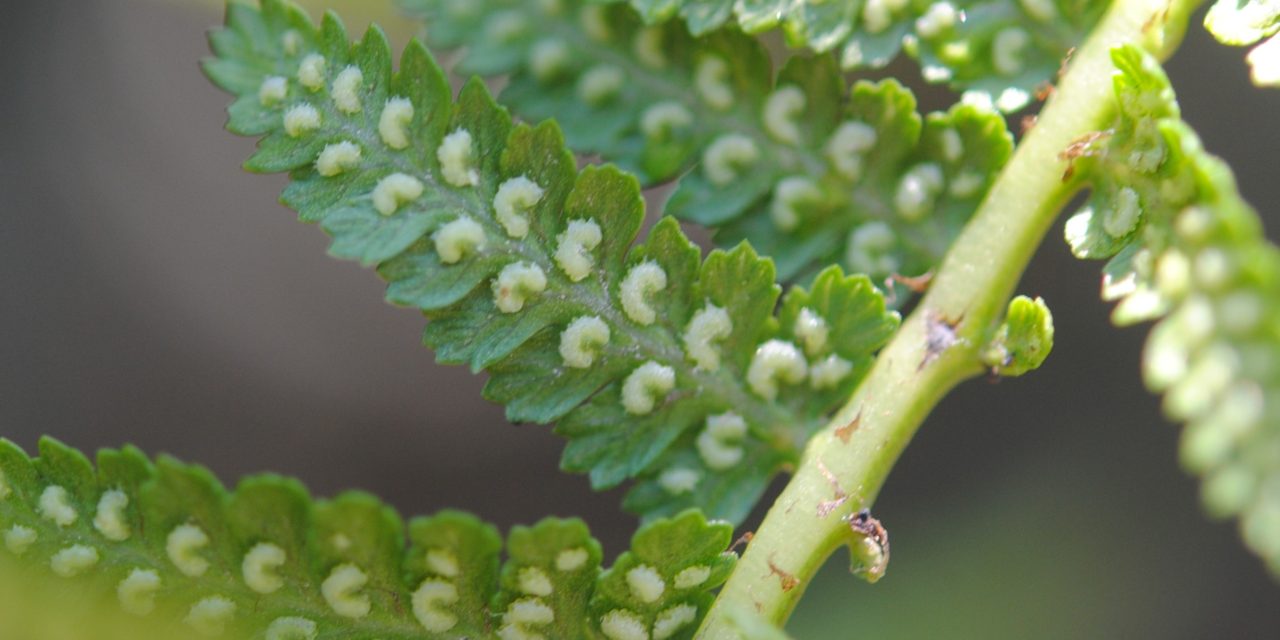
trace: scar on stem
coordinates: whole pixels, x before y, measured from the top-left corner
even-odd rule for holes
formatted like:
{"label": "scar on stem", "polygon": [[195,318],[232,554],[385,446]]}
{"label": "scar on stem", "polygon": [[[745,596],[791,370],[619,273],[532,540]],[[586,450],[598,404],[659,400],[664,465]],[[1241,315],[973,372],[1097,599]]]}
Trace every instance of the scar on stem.
{"label": "scar on stem", "polygon": [[749,545],[754,536],[753,532],[747,531],[742,534],[731,546],[728,550],[731,552],[736,550],[740,546],[745,545]]}
{"label": "scar on stem", "polygon": [[831,500],[820,502],[817,507],[817,514],[819,518],[826,518],[833,511],[839,507],[847,501],[849,497],[847,493],[841,488],[838,479],[829,470],[820,459],[816,462],[820,471],[832,487],[835,497]]}
{"label": "scar on stem", "polygon": [[1081,157],[1095,156],[1097,152],[1092,145],[1114,134],[1112,130],[1104,130],[1087,133],[1075,139],[1062,151],[1058,155],[1059,159],[1068,162],[1062,178],[1063,182],[1069,181],[1075,172],[1075,160]]}
{"label": "scar on stem", "polygon": [[1043,102],[1045,101],[1056,92],[1056,88],[1054,84],[1046,80],[1036,87],[1035,94],[1036,101]]}
{"label": "scar on stem", "polygon": [[1060,80],[1066,73],[1070,62],[1076,50],[1076,47],[1070,47],[1067,51],[1063,59],[1060,64],[1057,75]]}
{"label": "scar on stem", "polygon": [[843,426],[838,428],[834,432],[835,436],[847,445],[850,440],[851,436],[860,426],[862,412],[860,408],[858,414],[849,422]]}
{"label": "scar on stem", "polygon": [[1021,133],[1024,136],[1028,134],[1030,130],[1034,127],[1038,120],[1038,116],[1033,114],[1024,116],[1020,121]]}
{"label": "scar on stem", "polygon": [[777,576],[780,581],[782,592],[788,592],[799,584],[799,580],[793,575],[778,567],[773,560],[771,555],[768,561],[771,576]]}
{"label": "scar on stem", "polygon": [[952,321],[934,311],[929,311],[926,316],[926,352],[916,371],[922,370],[936,359],[944,352],[959,341],[956,335],[956,330],[963,318]]}

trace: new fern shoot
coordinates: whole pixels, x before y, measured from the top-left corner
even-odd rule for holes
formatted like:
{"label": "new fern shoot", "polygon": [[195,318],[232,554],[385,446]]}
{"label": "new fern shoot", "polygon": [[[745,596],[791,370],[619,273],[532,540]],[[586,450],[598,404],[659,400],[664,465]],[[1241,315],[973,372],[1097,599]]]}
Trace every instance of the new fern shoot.
{"label": "new fern shoot", "polygon": [[[775,638],[816,571],[837,547],[850,547],[855,572],[876,581],[889,563],[889,532],[869,511],[889,471],[926,415],[953,387],[971,377],[1027,375],[1051,355],[1055,325],[1045,300],[1014,295],[1019,276],[1062,208],[1083,188],[1091,195],[1064,228],[1074,254],[1106,261],[1103,291],[1119,324],[1156,321],[1144,358],[1145,380],[1184,429],[1183,464],[1204,478],[1204,501],[1213,516],[1239,516],[1245,542],[1280,575],[1280,259],[1222,162],[1208,155],[1184,121],[1159,61],[1175,49],[1195,2],[1154,0],[866,0],[631,0],[400,0],[426,30],[394,59],[387,37],[375,26],[354,42],[332,12],[317,23],[287,0],[231,0],[203,70],[232,99],[227,129],[260,140],[245,168],[289,175],[282,201],[331,237],[330,254],[375,268],[392,303],[424,314],[424,342],[439,360],[489,374],[484,393],[514,422],[549,424],[567,441],[561,465],[602,489],[628,484],[624,506],[643,520],[628,549],[609,566],[582,521],[550,518],[506,535],[462,511],[408,520],[366,493],[313,500],[296,480],[258,475],[228,492],[203,468],[125,448],[100,452],[96,466],[74,449],[46,438],[36,458],[0,441],[0,590],[25,638],[67,637],[45,615],[74,598],[79,628],[152,637],[539,639]],[[1259,84],[1276,83],[1280,13],[1273,4],[1221,0],[1206,19],[1213,32],[1231,45],[1261,42],[1247,57]],[[962,101],[941,113],[919,114],[913,93],[897,80],[863,78],[901,51],[918,61],[924,78],[961,91]],[[791,479],[738,558],[735,532],[779,473]],[[1049,99],[1017,144],[1004,121],[1039,95]],[[642,187],[673,184],[660,219],[646,230]],[[432,50],[453,51],[454,71],[476,75],[455,91]],[[710,229],[717,248],[705,252],[687,238],[682,221]],[[771,51],[759,35],[775,28],[789,49]],[[496,101],[480,77],[506,81]]]}

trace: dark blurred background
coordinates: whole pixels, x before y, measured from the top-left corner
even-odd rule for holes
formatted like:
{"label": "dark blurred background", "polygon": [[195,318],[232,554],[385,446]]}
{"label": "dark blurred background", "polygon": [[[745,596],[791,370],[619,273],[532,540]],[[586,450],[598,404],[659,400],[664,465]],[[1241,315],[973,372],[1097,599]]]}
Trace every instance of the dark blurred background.
{"label": "dark blurred background", "polygon": [[[618,508],[620,493],[593,494],[583,478],[556,471],[561,442],[544,427],[508,425],[500,408],[479,398],[483,379],[458,368],[440,368],[417,340],[423,322],[417,314],[386,305],[375,274],[325,257],[326,238],[274,202],[284,180],[239,171],[253,144],[222,131],[227,98],[202,79],[196,61],[206,54],[203,32],[221,19],[216,2],[141,0],[0,1],[0,422],[0,434],[31,450],[40,434],[50,434],[85,450],[127,443],[205,463],[230,484],[245,473],[270,470],[301,476],[318,496],[353,487],[374,491],[409,514],[462,506],[505,527],[551,514],[583,516],[614,555],[622,549],[636,522]],[[1058,347],[1044,369],[1021,380],[963,385],[928,421],[895,470],[875,509],[892,533],[894,558],[887,578],[872,588],[849,576],[841,553],[815,583],[790,628],[798,638],[1276,638],[1280,633],[1280,586],[1242,546],[1231,523],[1210,523],[1198,509],[1198,483],[1177,468],[1176,433],[1138,382],[1138,362],[1145,329],[1114,330],[1097,295],[1099,265],[1072,260],[1055,230],[1020,289],[1047,298],[1056,313]],[[1169,66],[1186,116],[1211,149],[1233,164],[1245,196],[1277,227],[1280,91],[1260,92],[1249,85],[1242,51],[1217,46],[1194,24],[1186,44]],[[396,20],[384,1],[344,0],[353,29],[376,17],[402,42],[412,28]]]}

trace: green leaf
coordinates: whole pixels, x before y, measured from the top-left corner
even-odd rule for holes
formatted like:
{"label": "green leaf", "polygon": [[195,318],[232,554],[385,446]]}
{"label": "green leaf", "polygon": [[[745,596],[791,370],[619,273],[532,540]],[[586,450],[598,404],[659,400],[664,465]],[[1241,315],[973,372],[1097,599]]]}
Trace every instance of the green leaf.
{"label": "green leaf", "polygon": [[1085,257],[1113,257],[1105,272],[1104,296],[1119,300],[1114,317],[1118,324],[1157,319],[1144,354],[1144,374],[1151,390],[1164,393],[1164,410],[1171,419],[1187,423],[1182,442],[1183,466],[1204,477],[1203,496],[1208,510],[1217,517],[1239,515],[1244,541],[1280,574],[1280,493],[1275,484],[1280,464],[1274,453],[1280,445],[1280,414],[1276,405],[1280,384],[1273,362],[1280,361],[1280,250],[1265,239],[1257,213],[1240,197],[1228,167],[1202,149],[1199,139],[1180,118],[1168,81],[1156,61],[1135,47],[1115,49],[1117,114],[1109,136],[1096,138],[1075,165],[1093,189],[1085,218],[1075,217],[1067,226],[1077,245],[1084,236]]}
{"label": "green leaf", "polygon": [[[666,212],[713,228],[718,245],[729,248],[744,240],[775,261],[780,280],[804,280],[833,262],[883,281],[893,274],[920,275],[935,267],[1010,155],[1012,144],[1001,117],[979,107],[961,106],[921,118],[912,93],[894,81],[856,83],[849,91],[834,55],[794,56],[775,74],[765,51],[754,39],[727,28],[692,39],[678,21],[645,27],[640,16],[625,7],[563,2],[552,5],[485,0],[480,5],[493,8],[486,20],[458,13],[455,0],[400,0],[407,11],[426,20],[429,40],[444,48],[467,46],[458,63],[464,71],[511,74],[501,100],[528,121],[554,117],[564,126],[568,145],[637,173],[645,184],[682,176]],[[592,103],[583,99],[583,86],[608,69],[626,78],[611,98]],[[474,59],[490,60],[493,46],[521,53],[504,57],[508,66],[477,68]],[[500,41],[487,36],[504,24],[525,25]],[[764,2],[749,4],[764,17],[786,3]],[[652,3],[640,9],[647,15],[665,15]],[[747,155],[734,162],[734,148]],[[797,101],[796,111],[787,111],[788,101]],[[550,71],[547,59],[562,61]],[[573,17],[590,27],[577,29]]]}
{"label": "green leaf", "polygon": [[[648,516],[697,505],[716,517],[743,518],[771,478],[797,459],[806,441],[842,402],[900,321],[867,279],[832,271],[815,286],[812,302],[800,288],[784,297],[784,308],[809,307],[809,322],[829,328],[820,348],[805,350],[793,316],[774,314],[779,292],[772,263],[745,245],[712,252],[704,261],[673,220],[663,220],[634,248],[645,213],[637,179],[612,165],[578,170],[556,124],[517,124],[495,104],[480,81],[472,80],[453,102],[440,70],[420,43],[410,43],[393,75],[385,40],[376,29],[351,47],[339,21],[330,14],[319,28],[294,20],[292,7],[276,0],[255,11],[233,4],[230,23],[212,37],[218,57],[205,63],[213,80],[236,95],[236,104],[256,104],[255,135],[265,136],[258,152],[280,159],[256,168],[291,172],[283,200],[333,237],[332,254],[377,265],[392,302],[421,310],[429,320],[423,338],[441,360],[489,372],[485,396],[505,404],[511,421],[553,422],[568,439],[563,466],[590,474],[594,486],[609,487],[633,478],[665,488],[634,502]],[[345,507],[369,523],[367,532],[396,528],[356,500]],[[517,34],[523,27],[465,13],[450,18]],[[740,87],[763,94],[769,90],[768,76],[740,70]],[[837,105],[815,102],[814,109],[829,124],[837,120]],[[975,163],[991,156],[974,146]],[[825,84],[839,83],[830,65]],[[749,450],[754,465],[738,465]],[[663,463],[680,459],[677,473]]]}
{"label": "green leaf", "polygon": [[[634,613],[656,638],[664,614],[680,606],[681,618],[667,617],[668,637],[690,638],[737,557],[726,551],[733,532],[728,524],[708,524],[701,514],[690,512],[640,528],[630,548],[607,570],[602,570],[600,546],[581,521],[547,518],[531,527],[514,527],[506,543],[507,558],[499,570],[504,544],[494,527],[462,512],[448,511],[404,523],[395,511],[367,493],[345,493],[332,500],[313,501],[299,481],[272,475],[249,477],[230,493],[205,469],[162,457],[154,466],[135,448],[101,451],[97,473],[80,452],[44,438],[38,459],[30,459],[14,444],[0,439],[0,568],[0,592],[6,605],[34,601],[35,610],[6,609],[5,630],[31,639],[81,637],[92,627],[94,637],[155,637],[310,638],[425,638],[598,637],[611,612]],[[627,577],[639,567],[651,568],[657,581],[644,581],[638,600]],[[60,619],[69,614],[83,625],[70,635],[56,635]],[[646,599],[653,588],[663,592],[658,599]],[[13,592],[21,578],[22,593]]]}

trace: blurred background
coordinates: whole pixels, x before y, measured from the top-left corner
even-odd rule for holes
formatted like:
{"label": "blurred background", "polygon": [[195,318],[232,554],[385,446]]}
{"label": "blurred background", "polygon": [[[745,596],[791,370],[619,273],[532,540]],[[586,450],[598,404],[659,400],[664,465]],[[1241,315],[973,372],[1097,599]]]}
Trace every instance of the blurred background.
{"label": "blurred background", "polygon": [[[207,52],[203,33],[222,17],[215,0],[7,0],[0,5],[0,434],[31,450],[42,433],[86,450],[129,443],[206,464],[231,485],[242,475],[269,469],[301,477],[318,496],[356,487],[377,493],[409,515],[462,506],[505,527],[551,514],[586,518],[612,556],[623,548],[636,522],[618,508],[621,493],[594,494],[584,478],[556,470],[561,443],[546,427],[507,425],[500,408],[479,398],[484,378],[437,365],[417,339],[424,322],[416,313],[387,306],[374,273],[325,257],[326,238],[274,202],[285,181],[239,171],[253,144],[223,131],[225,97],[203,79],[196,64]],[[1280,586],[1241,545],[1232,524],[1209,522],[1198,509],[1198,483],[1177,468],[1176,429],[1159,417],[1158,402],[1139,385],[1138,360],[1146,329],[1113,330],[1097,294],[1100,266],[1071,259],[1058,232],[1050,236],[1020,290],[1045,297],[1055,311],[1058,346],[1044,368],[1022,380],[965,384],[931,417],[896,468],[875,509],[892,533],[893,559],[887,578],[872,588],[852,578],[840,553],[813,586],[790,628],[797,638],[1275,638],[1280,632]],[[1170,69],[1187,119],[1235,169],[1244,194],[1277,229],[1280,92],[1252,89],[1241,51],[1217,46],[1195,24]],[[414,29],[392,13],[389,0],[314,0],[343,10],[353,31],[375,18],[401,43]],[[942,108],[948,99],[934,91],[923,103]]]}

